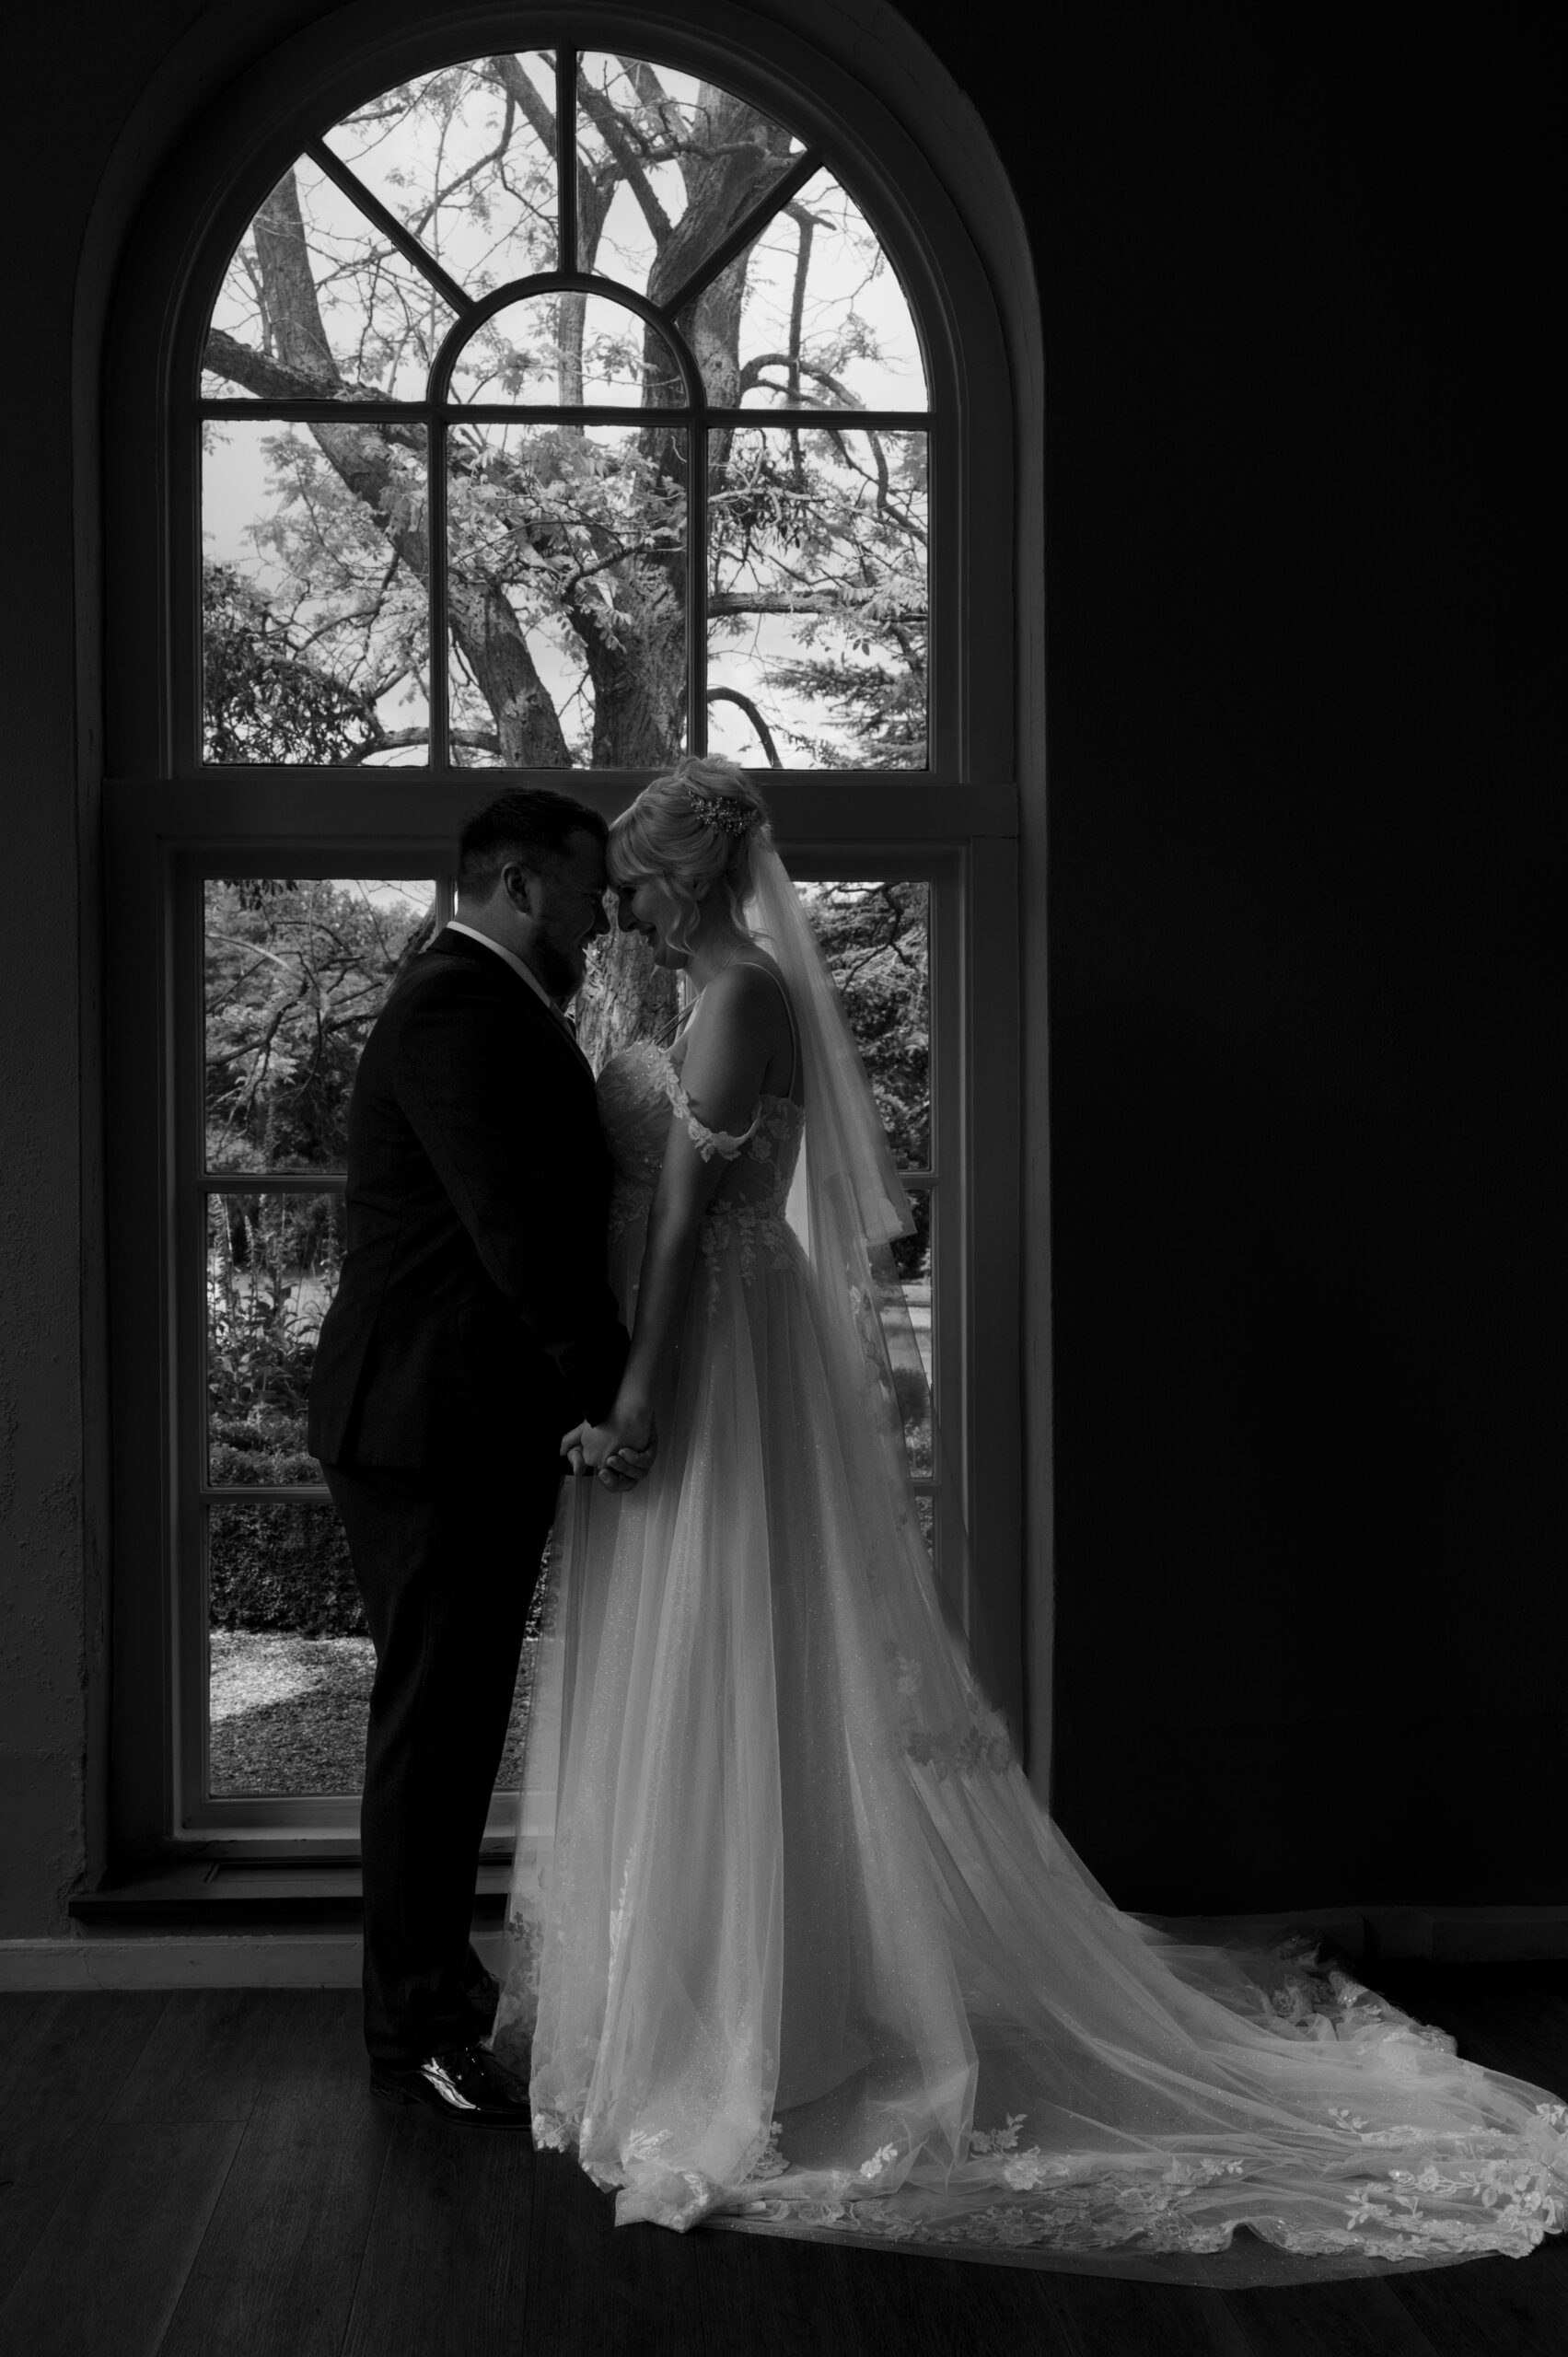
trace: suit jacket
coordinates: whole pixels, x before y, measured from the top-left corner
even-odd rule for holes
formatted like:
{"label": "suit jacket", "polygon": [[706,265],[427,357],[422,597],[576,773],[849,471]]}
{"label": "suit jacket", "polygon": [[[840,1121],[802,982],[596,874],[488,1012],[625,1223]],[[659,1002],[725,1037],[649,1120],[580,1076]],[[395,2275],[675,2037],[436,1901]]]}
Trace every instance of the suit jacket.
{"label": "suit jacket", "polygon": [[309,1447],[325,1463],[416,1468],[505,1459],[522,1437],[552,1439],[584,1415],[603,1415],[612,1400],[628,1344],[605,1273],[610,1160],[599,1129],[592,1074],[563,1025],[492,949],[446,929],[400,978],[364,1049],[347,1115],[346,1255],[336,1295],[322,1323],[309,1392]]}

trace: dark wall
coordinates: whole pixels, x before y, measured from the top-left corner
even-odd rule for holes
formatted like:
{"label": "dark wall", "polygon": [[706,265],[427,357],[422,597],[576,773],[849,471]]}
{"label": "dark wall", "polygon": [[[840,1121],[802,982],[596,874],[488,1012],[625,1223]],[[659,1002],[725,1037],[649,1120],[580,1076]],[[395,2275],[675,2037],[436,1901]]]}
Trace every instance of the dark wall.
{"label": "dark wall", "polygon": [[1321,1901],[1561,1901],[1568,1880],[1561,1833],[1568,1609],[1564,1530],[1564,1144],[1559,729],[1550,726],[1543,313],[1548,296],[1545,59],[1478,15],[1469,32],[1339,33],[1171,8],[1138,28],[1098,7],[1045,17],[1032,68],[919,5],[911,12],[984,114],[1028,213],[1042,294],[1047,362],[1053,1236],[1058,1469],[1056,1805],[1070,1836],[1124,1902],[1174,1911]]}
{"label": "dark wall", "polygon": [[[1563,1073],[1544,547],[1545,60],[1487,22],[1466,42],[1427,22],[1399,48],[1353,29],[1281,34],[1272,11],[1163,10],[1144,26],[1102,4],[1029,14],[1026,56],[1015,12],[906,1],[905,10],[980,108],[1012,173],[1035,240],[1049,364],[1050,698],[1060,1815],[1093,1865],[1124,1902],[1174,1911],[1343,1901],[1560,1901],[1563,1660]],[[89,1852],[86,1792],[104,1694],[92,1469],[102,1315],[91,1097],[98,1085],[92,862],[96,710],[77,668],[76,611],[93,614],[91,470],[71,447],[71,307],[89,208],[134,102],[189,26],[221,26],[229,0],[86,0],[71,18],[70,106],[22,108],[11,125],[15,185],[41,192],[15,251],[12,446],[29,452],[12,487],[7,607],[8,903],[0,1013],[0,1268],[9,1293],[0,1417],[0,1807],[6,1932],[49,1932]],[[60,75],[59,30],[38,21],[17,60],[18,89]],[[324,13],[315,0],[276,1],[268,22]]]}

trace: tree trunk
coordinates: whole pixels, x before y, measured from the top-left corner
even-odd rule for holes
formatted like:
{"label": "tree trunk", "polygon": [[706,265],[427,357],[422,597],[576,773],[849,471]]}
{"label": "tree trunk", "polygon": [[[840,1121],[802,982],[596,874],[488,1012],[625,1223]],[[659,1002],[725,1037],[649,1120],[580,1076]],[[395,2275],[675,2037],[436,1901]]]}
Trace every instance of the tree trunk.
{"label": "tree trunk", "polygon": [[638,935],[618,933],[601,946],[575,1004],[577,1039],[597,1073],[612,1054],[639,1038],[669,1036],[679,1007],[679,984],[675,975],[654,965],[650,946]]}
{"label": "tree trunk", "polygon": [[[469,576],[453,567],[447,574],[451,635],[494,715],[503,765],[562,769],[571,765],[563,733],[516,615],[499,586],[486,575]],[[276,362],[311,380],[309,391],[340,390],[343,383],[322,326],[295,177],[285,173],[256,217],[255,235],[265,339]],[[377,426],[315,424],[308,430],[342,482],[364,504],[397,554],[416,578],[428,586],[430,560],[426,499],[419,499],[393,464],[389,441]],[[447,660],[447,649],[429,649],[431,664]]]}

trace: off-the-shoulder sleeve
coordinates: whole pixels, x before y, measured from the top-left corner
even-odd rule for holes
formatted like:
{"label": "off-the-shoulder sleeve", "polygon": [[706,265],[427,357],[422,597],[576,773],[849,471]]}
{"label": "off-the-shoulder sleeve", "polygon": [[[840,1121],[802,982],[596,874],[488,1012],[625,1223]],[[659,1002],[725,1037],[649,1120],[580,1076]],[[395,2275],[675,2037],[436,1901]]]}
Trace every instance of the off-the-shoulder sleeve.
{"label": "off-the-shoulder sleeve", "polygon": [[673,1065],[667,1064],[665,1086],[672,1106],[704,1162],[711,1161],[715,1155],[726,1160],[736,1159],[755,1132],[763,1109],[760,1099],[751,1122],[744,1132],[734,1134],[713,1130],[702,1122],[695,1114]]}

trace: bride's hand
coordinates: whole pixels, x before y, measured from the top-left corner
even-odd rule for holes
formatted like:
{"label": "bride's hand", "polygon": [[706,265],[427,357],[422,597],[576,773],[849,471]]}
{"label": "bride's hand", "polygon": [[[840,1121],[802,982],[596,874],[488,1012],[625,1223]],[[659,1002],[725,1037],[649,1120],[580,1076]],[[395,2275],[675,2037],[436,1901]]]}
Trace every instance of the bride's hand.
{"label": "bride's hand", "polygon": [[575,1475],[597,1473],[605,1486],[618,1490],[631,1489],[647,1471],[656,1451],[656,1434],[651,1415],[635,1418],[618,1416],[614,1411],[598,1425],[586,1420],[563,1436],[561,1447]]}

